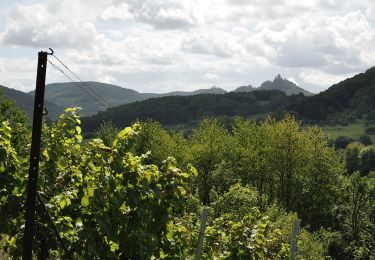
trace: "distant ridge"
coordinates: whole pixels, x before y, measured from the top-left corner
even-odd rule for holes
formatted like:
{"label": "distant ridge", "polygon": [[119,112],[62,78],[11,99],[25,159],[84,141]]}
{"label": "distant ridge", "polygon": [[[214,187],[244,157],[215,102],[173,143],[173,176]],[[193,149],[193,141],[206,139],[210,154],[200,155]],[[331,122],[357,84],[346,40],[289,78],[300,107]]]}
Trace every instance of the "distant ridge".
{"label": "distant ridge", "polygon": [[214,86],[214,87],[207,89],[200,89],[193,91],[189,92],[181,91],[176,91],[163,94],[159,94],[159,96],[175,96],[173,95],[180,96],[186,96],[202,94],[223,94],[227,93],[227,91],[221,88],[217,87]]}
{"label": "distant ridge", "polygon": [[[91,121],[97,128],[97,123],[107,119],[120,120],[120,124],[138,119],[153,118],[161,121],[166,124],[185,123],[190,120],[195,120],[203,116],[224,116],[241,115],[245,116],[268,112],[290,112],[303,120],[321,122],[337,117],[346,120],[353,118],[361,118],[375,121],[375,66],[365,72],[356,75],[332,86],[319,94],[312,95],[288,80],[284,79],[279,75],[272,81],[267,81],[257,88],[250,86],[242,86],[231,92],[227,92],[223,89],[215,87],[188,92],[179,91],[161,94],[149,93],[140,93],[134,90],[126,89],[113,85],[95,82],[87,82],[97,92],[111,103],[114,107],[106,111],[93,99],[71,83],[58,83],[47,85],[46,90],[46,106],[49,111],[50,118],[61,113],[62,107],[83,106],[84,116],[99,112],[97,116],[85,121]],[[16,90],[0,87],[5,92],[7,96],[13,99],[32,116],[33,96]],[[189,113],[189,118],[184,117],[184,113]],[[254,103],[259,107],[249,107]],[[291,95],[291,94],[303,93],[303,95]],[[119,118],[113,118],[114,114]]]}
{"label": "distant ridge", "polygon": [[[0,91],[4,91],[5,95],[9,98],[14,100],[18,106],[25,110],[30,117],[31,118],[33,117],[34,101],[34,95],[32,95],[13,89],[3,86],[0,85]],[[56,120],[61,113],[63,112],[63,108],[49,101],[45,101],[44,104],[48,112],[48,117],[52,120]]]}
{"label": "distant ridge", "polygon": [[294,83],[288,80],[283,78],[279,75],[277,75],[274,79],[273,81],[266,81],[262,83],[260,87],[256,88],[250,85],[246,86],[242,86],[234,90],[233,92],[247,92],[257,90],[279,90],[283,92],[287,95],[290,95],[297,94],[301,93],[306,96],[310,96],[314,94],[298,86]]}
{"label": "distant ridge", "polygon": [[[228,92],[221,88],[215,86],[208,89],[200,89],[193,91],[176,91],[165,93],[143,93],[130,89],[110,84],[89,81],[84,83],[90,86],[93,90],[110,103],[113,107],[138,101],[154,98],[169,96],[188,96],[202,94],[224,94]],[[88,116],[95,114],[100,111],[104,111],[106,108],[97,101],[88,95],[76,85],[79,84],[86,89],[86,87],[81,83],[55,83],[46,85],[45,99],[62,107],[69,107],[78,106],[82,108],[81,114]],[[299,87],[295,84],[277,75],[273,81],[265,81],[259,88],[255,88],[250,85],[240,87],[232,92],[247,92],[255,90],[279,90],[289,95],[301,93],[307,96],[309,96],[313,94]],[[88,88],[87,91],[91,92]]]}
{"label": "distant ridge", "polygon": [[[55,117],[66,107],[73,107],[77,106],[82,108],[81,115],[86,116],[93,115],[100,111],[104,111],[109,107],[104,105],[107,102],[100,102],[84,92],[89,92],[93,95],[92,91],[98,94],[109,103],[113,107],[139,101],[155,98],[170,96],[188,96],[202,94],[224,94],[228,92],[220,87],[214,87],[206,89],[200,89],[193,91],[176,91],[165,93],[141,93],[132,89],[120,87],[116,85],[90,81],[83,83],[79,82],[61,83],[54,83],[46,85],[45,95],[45,99],[51,108],[49,109],[51,118],[56,119]],[[249,92],[255,90],[280,90],[288,95],[302,93],[307,96],[312,95],[311,93],[299,87],[295,84],[277,75],[273,81],[265,81],[260,87],[256,88],[250,85],[246,86],[242,86],[231,92]],[[30,95],[34,96],[34,91],[27,93],[17,91],[18,94],[12,93],[6,95],[12,95],[19,105],[25,109],[30,114],[32,114],[32,110],[33,98],[29,99]],[[83,91],[79,86],[85,89]]]}
{"label": "distant ridge", "polygon": [[[117,106],[122,104],[129,103],[150,98],[156,95],[152,94],[142,94],[134,90],[120,87],[115,85],[97,82],[84,82],[91,88],[88,88],[81,83],[54,83],[46,85],[45,95],[45,99],[62,107],[73,107],[77,106],[82,108],[81,115],[91,115],[106,109],[106,108],[103,104],[87,94],[86,91],[92,94],[92,90],[107,101],[113,106]],[[78,85],[85,89],[83,91]],[[30,94],[34,93],[33,90]]]}
{"label": "distant ridge", "polygon": [[287,95],[286,91],[291,85],[294,90],[299,90],[294,83],[290,84],[279,75],[272,81],[267,81],[258,88],[250,86],[244,86],[234,91],[224,94],[203,94],[191,96],[174,96],[158,98],[122,105],[83,119],[83,124],[88,131],[94,131],[104,121],[111,121],[119,127],[123,127],[137,120],[154,119],[165,125],[188,125],[198,121],[205,116],[215,117],[219,118],[236,116],[253,117],[261,117],[271,113],[277,116],[281,116],[287,112],[306,122],[323,122],[333,117],[338,117],[344,120],[351,118],[361,118],[375,121],[375,66],[365,72],[336,84],[321,93],[312,96],[298,95]]}
{"label": "distant ridge", "polygon": [[246,86],[241,86],[232,91],[233,92],[250,92],[256,90],[256,88],[250,85]]}
{"label": "distant ridge", "polygon": [[[81,114],[87,116],[92,115],[100,111],[104,111],[106,108],[98,101],[88,95],[84,92],[86,91],[92,93],[91,90],[92,89],[111,104],[114,108],[116,106],[157,97],[172,96],[187,96],[201,94],[222,94],[227,93],[223,88],[213,87],[209,89],[201,89],[189,92],[179,91],[159,94],[155,93],[143,93],[130,89],[110,84],[88,81],[90,82],[84,82],[91,88],[87,88],[83,83],[54,83],[46,85],[45,99],[62,107],[72,107],[77,106],[82,108]],[[85,91],[76,85],[79,85],[85,89]],[[30,94],[35,93],[32,90]]]}

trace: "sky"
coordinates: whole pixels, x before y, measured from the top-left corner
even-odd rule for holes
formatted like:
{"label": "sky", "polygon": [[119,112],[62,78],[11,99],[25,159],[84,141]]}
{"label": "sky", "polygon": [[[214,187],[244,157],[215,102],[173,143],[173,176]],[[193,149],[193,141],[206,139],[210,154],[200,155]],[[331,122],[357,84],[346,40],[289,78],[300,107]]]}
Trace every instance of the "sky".
{"label": "sky", "polygon": [[[76,73],[82,80],[109,83],[143,92],[166,92],[178,90],[188,91],[215,86],[224,88],[229,91],[244,85],[258,86],[266,80],[271,80],[278,74],[315,93],[325,90],[331,85],[375,66],[375,1],[369,0],[216,0],[0,0],[0,84],[5,86],[24,91],[32,91],[35,87],[37,53],[42,50],[54,49],[56,55]],[[60,72],[48,65],[47,70],[47,83],[69,81]],[[58,65],[57,61],[50,57],[51,61]]]}

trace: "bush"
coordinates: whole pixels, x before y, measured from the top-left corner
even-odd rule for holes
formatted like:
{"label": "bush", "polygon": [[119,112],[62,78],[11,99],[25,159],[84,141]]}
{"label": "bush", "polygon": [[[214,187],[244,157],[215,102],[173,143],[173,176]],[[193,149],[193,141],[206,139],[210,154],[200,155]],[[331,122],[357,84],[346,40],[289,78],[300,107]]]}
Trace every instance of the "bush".
{"label": "bush", "polygon": [[348,144],[354,141],[352,138],[345,136],[338,136],[335,140],[334,145],[336,150],[341,149],[345,149]]}
{"label": "bush", "polygon": [[375,127],[373,126],[369,126],[371,127],[367,127],[365,130],[366,133],[369,134],[375,134]]}
{"label": "bush", "polygon": [[214,203],[213,204],[214,215],[217,217],[225,213],[232,213],[235,218],[239,220],[243,218],[247,214],[249,214],[252,210],[252,208],[256,207],[258,203],[258,195],[257,191],[249,187],[244,187],[239,184],[234,184],[236,185],[231,186],[228,192],[227,192]]}
{"label": "bush", "polygon": [[361,150],[359,157],[360,156],[361,171],[362,175],[368,175],[370,171],[371,171],[375,170],[375,146],[368,146]]}
{"label": "bush", "polygon": [[361,143],[355,142],[353,142],[348,145],[345,150],[345,166],[348,173],[351,174],[356,171],[360,169],[360,159],[359,155],[361,151],[364,147]]}
{"label": "bush", "polygon": [[358,140],[361,143],[366,146],[374,144],[373,143],[371,139],[368,135],[361,135]]}
{"label": "bush", "polygon": [[322,241],[320,241],[319,237],[315,234],[310,233],[303,229],[302,229],[298,237],[298,253],[296,259],[307,260],[324,259],[324,245]]}

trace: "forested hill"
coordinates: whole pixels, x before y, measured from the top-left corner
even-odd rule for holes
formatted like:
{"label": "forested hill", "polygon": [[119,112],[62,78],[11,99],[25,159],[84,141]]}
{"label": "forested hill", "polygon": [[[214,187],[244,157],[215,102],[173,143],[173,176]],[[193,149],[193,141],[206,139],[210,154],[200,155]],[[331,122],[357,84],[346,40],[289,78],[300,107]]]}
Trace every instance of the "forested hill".
{"label": "forested hill", "polygon": [[[129,104],[113,108],[88,118],[84,119],[85,128],[91,131],[98,127],[104,121],[111,121],[119,127],[125,126],[138,119],[153,119],[167,125],[178,124],[185,124],[190,122],[199,120],[205,116],[211,116],[215,117],[226,116],[243,116],[247,117],[259,114],[287,112],[298,115],[301,120],[320,122],[335,117],[346,117],[350,116],[358,118],[365,118],[375,120],[375,68],[371,68],[365,72],[352,77],[332,86],[325,91],[313,96],[305,96],[301,93],[297,95],[288,96],[283,92],[275,90],[258,90],[259,88],[252,89],[251,91],[243,92],[247,87],[243,87],[241,92],[232,92],[217,95],[207,94],[186,97],[176,96],[157,98]],[[271,83],[263,84],[263,89],[269,88]],[[274,82],[284,80],[280,77],[276,77]]]}
{"label": "forested hill", "polygon": [[242,86],[237,88],[232,92],[248,92],[256,90],[278,90],[283,92],[289,95],[297,94],[301,93],[306,96],[310,96],[314,94],[298,86],[294,83],[288,80],[283,78],[279,75],[277,75],[272,82],[268,80],[262,83],[260,87],[256,88],[250,85],[246,86]]}
{"label": "forested hill", "polygon": [[199,89],[194,91],[188,92],[190,91],[177,91],[160,94],[157,94],[158,97],[167,96],[186,96],[202,94],[225,94],[226,92],[227,91],[223,89],[218,87],[214,87],[207,89]]}
{"label": "forested hill", "polygon": [[[81,114],[88,116],[96,113],[99,111],[104,111],[106,107],[105,101],[106,101],[112,106],[117,106],[129,103],[143,100],[155,97],[172,96],[185,96],[205,93],[218,94],[226,93],[227,92],[223,89],[215,87],[207,89],[201,89],[189,92],[180,91],[165,93],[141,93],[137,91],[106,83],[94,82],[75,83],[71,82],[72,83],[54,83],[46,85],[45,99],[58,105],[65,108],[68,107],[73,107],[77,106],[82,108]],[[106,100],[104,101],[100,102],[96,99],[88,95],[88,93],[93,96],[97,97],[98,95]],[[30,94],[34,94],[33,90]]]}
{"label": "forested hill", "polygon": [[257,90],[278,90],[282,91],[288,95],[303,93],[305,96],[309,96],[313,95],[313,94],[298,86],[294,83],[288,80],[283,78],[279,75],[277,75],[274,79],[273,81],[266,81],[263,83],[261,85]]}
{"label": "forested hill", "polygon": [[[86,115],[91,115],[101,110],[105,110],[106,109],[104,101],[100,102],[96,99],[89,95],[96,97],[99,95],[102,97],[113,106],[115,106],[146,99],[156,96],[155,94],[141,93],[131,89],[124,88],[114,85],[97,82],[74,83],[54,83],[46,85],[45,99],[65,108],[68,107],[73,107],[77,106],[82,108],[81,114]],[[32,90],[31,94],[35,92]],[[86,94],[90,92],[90,95]]]}
{"label": "forested hill", "polygon": [[353,116],[359,118],[365,117],[366,118],[375,120],[375,66],[366,71],[332,86],[324,92],[311,97],[301,99],[296,102],[292,102],[288,107],[288,110],[296,111],[302,118],[317,121],[324,121],[338,114],[342,114],[348,116]]}
{"label": "forested hill", "polygon": [[[5,95],[9,98],[15,101],[17,105],[26,111],[28,115],[29,115],[31,119],[33,115],[34,101],[34,97],[33,93],[32,95],[13,89],[5,87],[0,85],[0,92],[4,92]],[[51,102],[45,100],[44,105],[48,111],[48,117],[52,120],[56,120],[61,113],[63,112],[63,108]]]}
{"label": "forested hill", "polygon": [[[104,111],[106,108],[105,101],[100,102],[86,93],[90,93],[90,95],[103,97],[112,107],[156,97],[173,96],[187,96],[201,94],[224,94],[228,91],[218,87],[214,87],[206,89],[200,89],[193,91],[176,91],[164,93],[141,93],[132,89],[129,89],[114,85],[97,82],[75,82],[69,83],[55,83],[46,85],[45,99],[62,107],[72,107],[77,106],[82,108],[81,114],[87,116],[92,115],[100,111]],[[308,91],[304,90],[288,80],[283,78],[279,75],[272,81],[266,81],[258,88],[252,88],[251,86],[241,87],[237,88],[234,92],[246,92],[256,90],[280,90],[288,95],[302,93],[305,95],[312,95]],[[34,94],[33,90],[30,94]],[[104,102],[104,106],[100,104]]]}
{"label": "forested hill", "polygon": [[203,94],[191,96],[170,96],[158,98],[127,104],[109,109],[107,111],[101,112],[91,117],[83,118],[83,128],[88,131],[92,131],[98,128],[103,121],[111,121],[118,127],[123,127],[128,125],[137,120],[153,119],[158,121],[163,124],[185,124],[192,121],[197,121],[206,116],[226,116],[230,117],[235,116],[239,116],[248,117],[253,115],[262,114],[273,112],[275,113],[283,111],[286,105],[292,100],[302,98],[302,95],[287,96],[284,92],[273,90],[271,91],[257,91],[238,93],[231,92],[224,94]]}

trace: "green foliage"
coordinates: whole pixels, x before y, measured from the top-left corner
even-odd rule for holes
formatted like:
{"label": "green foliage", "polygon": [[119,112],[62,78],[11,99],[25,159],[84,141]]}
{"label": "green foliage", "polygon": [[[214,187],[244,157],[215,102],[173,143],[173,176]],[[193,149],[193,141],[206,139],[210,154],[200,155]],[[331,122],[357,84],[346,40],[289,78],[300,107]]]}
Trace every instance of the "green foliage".
{"label": "green foliage", "polygon": [[186,159],[195,165],[200,173],[197,178],[197,185],[203,204],[207,205],[210,201],[210,191],[213,186],[213,172],[215,168],[225,157],[227,153],[228,137],[226,130],[215,120],[207,118],[202,121],[197,129],[193,133],[189,141],[189,146],[190,148]]}
{"label": "green foliage", "polygon": [[234,146],[232,154],[232,171],[240,176],[243,183],[254,186],[260,194],[260,200],[264,203],[269,204],[276,201],[285,208],[299,213],[311,227],[316,228],[323,224],[322,218],[328,221],[334,217],[332,207],[338,199],[339,191],[336,187],[340,185],[340,176],[342,172],[340,162],[335,153],[328,145],[327,139],[321,130],[315,127],[302,131],[299,124],[292,116],[288,116],[278,122],[270,118],[258,126],[254,122],[239,120],[235,121],[233,132]]}
{"label": "green foliage", "polygon": [[366,146],[374,144],[373,143],[371,139],[368,135],[361,135],[358,140],[361,143]]}
{"label": "green foliage", "polygon": [[[41,168],[41,176],[40,189],[43,193],[42,197],[48,201],[47,205],[60,229],[60,233],[74,256],[92,259],[96,257],[105,258],[112,258],[120,256],[131,258],[149,258],[156,253],[164,237],[168,235],[172,218],[172,210],[178,210],[183,206],[188,189],[186,180],[195,172],[192,167],[187,173],[179,170],[174,159],[169,157],[160,168],[154,165],[143,164],[146,155],[137,156],[130,152],[134,137],[140,132],[140,126],[136,124],[119,132],[111,147],[105,146],[101,139],[95,139],[83,144],[79,125],[80,121],[76,109],[67,109],[55,126],[47,130],[50,134],[50,139],[46,141]],[[23,193],[15,188],[24,187],[24,176],[17,176],[19,162],[16,154],[10,143],[10,128],[7,123],[3,123],[1,130],[1,150],[7,160],[1,160],[2,187],[1,200],[2,212],[17,215],[24,215],[18,209],[23,207],[17,204],[17,209],[9,210],[11,197],[9,191],[16,196]],[[2,223],[1,227],[8,227],[0,232],[14,236],[9,224],[13,222],[15,227],[20,226],[22,217],[18,216],[6,215],[1,218]],[[62,252],[56,248],[52,255],[59,256]],[[17,256],[17,248],[13,248],[13,254]]]}
{"label": "green foliage", "polygon": [[288,250],[288,246],[281,241],[281,232],[277,229],[273,229],[270,222],[267,217],[263,217],[257,209],[246,215],[239,221],[232,221],[232,215],[224,215],[214,220],[211,225],[206,228],[206,243],[204,249],[204,256],[210,259],[218,258],[231,259],[279,259],[287,256]]}
{"label": "green foliage", "polygon": [[[5,234],[2,240],[8,248],[16,248],[17,246],[15,237],[20,237],[22,231],[21,226],[23,222],[23,213],[18,210],[23,207],[25,187],[27,172],[29,149],[27,144],[30,136],[30,130],[29,121],[26,113],[16,106],[14,102],[0,93],[0,210],[1,214],[0,223],[0,235]],[[12,236],[5,235],[12,233]]]}
{"label": "green foliage", "polygon": [[368,175],[370,171],[371,171],[375,170],[375,146],[369,146],[362,149],[359,155],[360,158],[361,172],[364,175]]}
{"label": "green foliage", "polygon": [[296,259],[310,260],[321,259],[325,259],[325,254],[324,245],[322,241],[320,239],[317,234],[312,234],[303,229],[300,233],[298,237],[298,253]]}
{"label": "green foliage", "polygon": [[367,134],[371,134],[374,135],[375,133],[375,127],[373,126],[368,126],[370,127],[366,127],[365,131]]}
{"label": "green foliage", "polygon": [[11,141],[15,148],[24,155],[28,152],[24,144],[27,143],[28,139],[30,135],[30,124],[28,116],[24,111],[17,106],[13,100],[9,99],[0,91],[0,122],[7,120],[11,129]]}
{"label": "green foliage", "polygon": [[289,105],[289,109],[297,112],[302,118],[318,121],[324,121],[339,113],[351,114],[358,118],[362,118],[364,115],[371,114],[374,109],[375,91],[374,85],[375,71],[375,66],[366,71],[332,86],[325,91],[317,95],[299,100]]}
{"label": "green foliage", "polygon": [[366,135],[370,137],[373,141],[375,137],[374,135],[368,135],[366,133],[366,126],[368,123],[368,121],[362,120],[355,120],[357,121],[346,126],[334,126],[324,125],[323,128],[324,132],[328,135],[328,137],[334,140],[336,138],[340,136],[346,136],[350,139],[352,139],[356,140],[360,142],[361,135],[362,136]]}
{"label": "green foliage", "polygon": [[345,149],[350,143],[354,141],[352,138],[345,136],[339,136],[335,138],[334,145],[336,150],[343,149]]}
{"label": "green foliage", "polygon": [[[293,221],[300,219],[302,224],[297,253],[299,259],[322,259],[328,255],[340,259],[371,259],[373,255],[375,227],[374,184],[371,174],[364,177],[355,172],[346,176],[340,154],[330,147],[326,135],[317,127],[303,128],[291,115],[279,120],[269,118],[260,123],[239,118],[235,119],[228,131],[218,120],[205,118],[188,138],[166,131],[156,121],[139,122],[118,132],[112,125],[104,125],[95,139],[83,140],[78,108],[66,110],[55,124],[43,125],[42,156],[40,166],[39,191],[62,237],[74,258],[83,259],[108,259],[192,258],[195,254],[200,226],[200,216],[203,204],[209,208],[208,221],[204,239],[203,258],[254,259],[285,259],[289,254],[290,233]],[[28,165],[27,138],[16,141],[13,136],[18,118],[13,121],[2,120],[0,124],[0,209],[2,213],[0,223],[3,245],[12,257],[17,258],[22,247],[23,206]],[[350,144],[345,151],[346,167],[354,171],[368,161],[371,146],[364,148],[359,144]],[[47,225],[46,216],[38,205],[37,210],[37,250],[40,237],[50,237],[51,231]],[[63,258],[63,253],[52,238],[48,243],[51,258]]]}
{"label": "green foliage", "polygon": [[234,184],[236,185],[231,186],[228,192],[224,193],[219,199],[212,204],[213,209],[215,218],[223,214],[228,213],[233,213],[233,220],[241,220],[243,217],[251,212],[253,208],[258,206],[258,200],[257,195],[258,197],[257,191],[248,187],[243,187],[239,184]]}
{"label": "green foliage", "polygon": [[106,146],[111,146],[116,137],[117,137],[119,131],[110,121],[108,122],[103,122],[100,126],[96,132],[96,138],[101,139]]}
{"label": "green foliage", "polygon": [[374,202],[375,198],[375,183],[373,178],[369,177],[361,177],[359,173],[357,172],[350,177],[350,182],[348,190],[350,203],[350,217],[347,225],[350,226],[350,231],[353,241],[351,244],[351,250],[355,259],[371,259],[375,257],[374,249],[375,243],[374,244],[375,234],[375,223],[374,218],[375,206]]}
{"label": "green foliage", "polygon": [[11,128],[8,122],[6,121],[0,123],[0,174],[1,178],[0,187],[0,208],[3,216],[0,219],[0,234],[6,234],[18,229],[17,216],[17,211],[22,205],[23,194],[25,189],[25,181],[26,173],[24,172],[23,161],[17,157],[17,154],[11,143]]}
{"label": "green foliage", "polygon": [[[274,224],[256,208],[251,208],[244,216],[236,219],[234,212],[225,213],[217,217],[209,216],[209,222],[206,227],[203,248],[202,257],[206,259],[281,259],[288,255],[289,247],[282,239],[282,235],[280,231],[272,225]],[[181,244],[185,248],[183,256],[189,258],[188,256],[194,256],[199,231],[199,214],[193,214],[191,213],[175,220],[175,226],[172,243],[169,249],[174,249],[172,252],[181,251]],[[170,258],[171,256],[171,251],[164,251]],[[175,246],[179,243],[180,247]]]}
{"label": "green foliage", "polygon": [[177,152],[177,148],[176,144],[173,139],[166,130],[161,127],[160,123],[151,120],[149,121],[139,122],[142,127],[140,132],[135,138],[135,143],[134,150],[136,154],[144,154],[149,153],[145,161],[148,163],[152,163],[157,165],[161,165],[164,160],[169,156],[173,154],[178,157],[179,153]]}
{"label": "green foliage", "polygon": [[356,171],[360,170],[360,164],[361,166],[360,157],[360,153],[364,146],[360,143],[356,142],[353,142],[348,145],[345,150],[345,163],[346,169],[349,174],[351,174]]}

